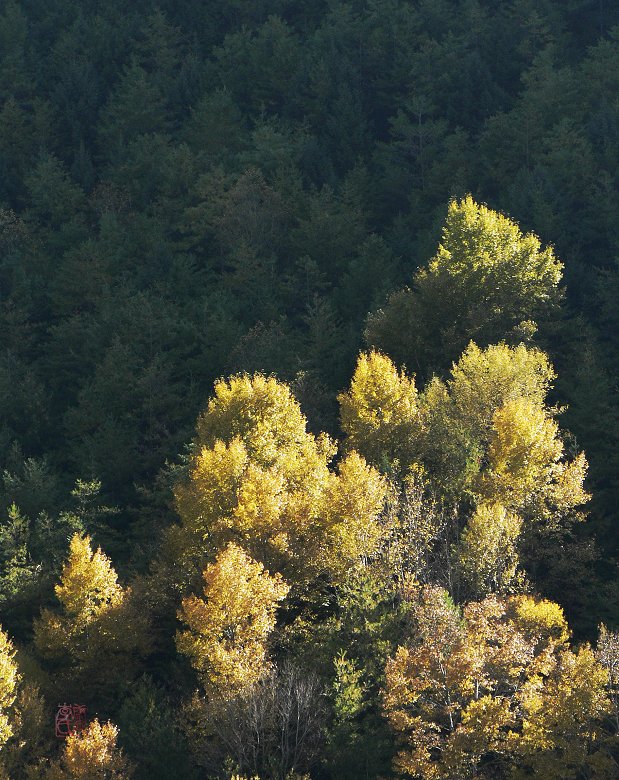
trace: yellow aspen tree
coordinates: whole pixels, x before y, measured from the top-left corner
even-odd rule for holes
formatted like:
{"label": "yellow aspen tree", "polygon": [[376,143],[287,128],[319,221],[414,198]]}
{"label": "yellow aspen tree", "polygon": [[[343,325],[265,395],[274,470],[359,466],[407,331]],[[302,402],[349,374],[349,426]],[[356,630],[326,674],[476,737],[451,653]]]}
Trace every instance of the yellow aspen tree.
{"label": "yellow aspen tree", "polygon": [[396,471],[402,475],[413,470],[427,475],[436,491],[458,501],[464,494],[474,497],[476,502],[502,503],[508,510],[517,513],[536,498],[536,510],[545,511],[544,506],[566,511],[586,501],[588,497],[581,486],[587,468],[583,454],[571,461],[566,458],[554,410],[547,407],[544,401],[555,375],[546,355],[537,349],[500,344],[481,349],[471,341],[445,382],[435,378],[419,395],[411,379],[385,356],[375,352],[360,356],[349,392],[339,395],[343,427],[348,437],[347,442],[381,470]]}
{"label": "yellow aspen tree", "polygon": [[514,347],[501,343],[482,349],[471,341],[452,368],[446,384],[453,404],[455,417],[464,421],[475,436],[482,436],[487,432],[495,411],[512,399],[527,398],[537,406],[542,406],[553,381],[556,376],[547,356],[540,350],[521,345]]}
{"label": "yellow aspen tree", "polygon": [[11,641],[4,632],[0,629],[0,751],[12,735],[13,731],[11,723],[11,711],[16,698],[19,676],[15,659],[15,650]]}
{"label": "yellow aspen tree", "polygon": [[430,262],[415,273],[410,286],[394,293],[384,307],[369,315],[365,338],[369,345],[383,350],[398,362],[428,373],[429,368],[446,368],[471,339],[485,345],[521,335],[530,335],[536,331],[535,321],[548,313],[561,300],[562,292],[559,286],[563,267],[551,247],[542,248],[540,241],[533,233],[523,234],[516,223],[501,214],[475,202],[471,195],[450,202],[437,252]]}
{"label": "yellow aspen tree", "polygon": [[348,449],[356,450],[372,464],[383,470],[391,470],[400,465],[405,468],[409,466],[412,459],[411,447],[419,427],[418,395],[414,380],[403,371],[398,371],[391,359],[374,350],[359,356],[349,391],[338,396],[342,426],[346,436],[345,444]]}
{"label": "yellow aspen tree", "polygon": [[619,770],[619,765],[605,752],[591,747],[603,736],[602,718],[611,711],[611,704],[606,690],[607,672],[596,658],[590,647],[586,645],[575,651],[563,649],[554,657],[552,669],[542,683],[539,677],[530,676],[517,696],[524,715],[521,732],[511,736],[515,760],[514,780],[523,780],[527,777],[542,777],[546,780],[564,780],[592,775],[598,778],[615,778]]}
{"label": "yellow aspen tree", "polygon": [[288,387],[272,378],[237,376],[217,383],[206,411],[199,419],[187,476],[175,488],[176,505],[181,522],[167,533],[161,560],[161,579],[172,583],[180,591],[196,586],[205,566],[232,541],[271,571],[278,571],[297,591],[304,591],[319,578],[334,583],[363,560],[376,552],[382,533],[379,518],[387,488],[384,479],[357,455],[349,454],[335,471],[330,465],[337,449],[326,436],[315,436],[307,431],[307,423]]}
{"label": "yellow aspen tree", "polygon": [[333,476],[326,491],[324,516],[328,527],[332,529],[333,549],[337,551],[337,556],[330,552],[325,568],[335,571],[339,568],[343,576],[352,562],[361,558],[369,558],[377,549],[384,531],[376,520],[384,503],[385,493],[385,484],[380,474],[355,452],[351,452],[339,463],[337,475]]}
{"label": "yellow aspen tree", "polygon": [[424,396],[425,442],[428,469],[444,491],[469,494],[477,502],[501,503],[507,510],[551,524],[560,522],[563,516],[589,499],[582,485],[586,472],[586,460],[582,454],[570,461],[566,455],[558,426],[554,419],[555,410],[546,406],[544,401],[555,374],[543,352],[520,345],[514,348],[501,343],[483,350],[471,343],[451,372],[450,377],[438,393],[436,386]]}
{"label": "yellow aspen tree", "polygon": [[[288,386],[272,377],[257,374],[252,376],[240,375],[216,382],[213,396],[209,402],[206,410],[197,420],[195,445],[211,447],[219,440],[229,442],[236,438],[243,442],[252,461],[263,466],[269,466],[283,459],[293,472],[295,465],[302,468],[306,460],[316,458],[316,438],[307,432],[307,422]],[[296,462],[288,459],[294,450],[299,454]],[[326,448],[333,455],[333,448]]]}
{"label": "yellow aspen tree", "polygon": [[270,668],[268,660],[268,639],[275,626],[277,605],[287,596],[289,588],[279,574],[270,575],[259,562],[254,561],[238,546],[230,543],[204,571],[204,599],[193,595],[184,599],[178,617],[188,628],[176,634],[177,650],[187,656],[208,693],[224,698],[231,698],[263,678]]}
{"label": "yellow aspen tree", "polygon": [[513,507],[520,507],[554,477],[553,465],[558,463],[563,454],[563,447],[559,438],[558,425],[541,407],[529,399],[521,397],[508,400],[494,412],[487,451],[487,465],[476,482],[475,489],[486,500],[503,500]]}
{"label": "yellow aspen tree", "polygon": [[93,685],[110,686],[116,677],[128,673],[135,661],[134,657],[147,648],[147,622],[145,616],[138,613],[130,601],[130,591],[122,588],[109,558],[99,549],[93,551],[90,537],[75,534],[71,540],[68,557],[63,567],[60,580],[54,589],[60,605],[60,610],[43,609],[40,618],[34,622],[34,642],[40,655],[55,666],[57,679],[69,685],[81,685],[80,690]]}
{"label": "yellow aspen tree", "polygon": [[65,741],[60,759],[52,763],[44,776],[44,780],[130,780],[133,773],[133,767],[124,755],[122,749],[117,747],[118,728],[110,722],[102,724],[95,718],[84,731],[69,736]]}
{"label": "yellow aspen tree", "polygon": [[506,593],[522,584],[518,572],[518,560],[517,544],[522,526],[522,519],[506,510],[501,504],[482,503],[475,510],[462,533],[457,548],[459,568],[465,590],[473,598],[482,597],[490,593]]}
{"label": "yellow aspen tree", "polygon": [[90,537],[76,534],[71,539],[68,558],[63,567],[60,583],[55,586],[55,592],[61,606],[61,613],[44,609],[35,624],[35,645],[43,657],[77,659],[87,652],[88,628],[108,612],[121,604],[124,594],[110,561],[100,548],[93,552]]}
{"label": "yellow aspen tree", "polygon": [[410,557],[422,560],[435,559],[443,568],[442,574],[453,580],[453,562],[458,563],[466,593],[479,599],[490,592],[506,593],[523,585],[518,576],[518,551],[527,551],[533,567],[539,536],[562,530],[583,516],[578,509],[590,498],[584,489],[587,463],[583,452],[570,459],[556,420],[557,410],[547,406],[546,398],[555,375],[546,354],[537,349],[500,343],[483,349],[471,342],[444,381],[435,377],[419,394],[404,371],[399,371],[387,356],[374,352],[361,356],[349,392],[340,395],[342,422],[349,441],[383,471],[395,477],[396,487],[403,486],[401,505],[405,506],[406,485],[413,479],[422,484],[426,497],[459,515],[457,523],[444,524],[443,548],[455,552],[454,562],[438,551],[436,538],[428,538],[429,547]]}
{"label": "yellow aspen tree", "polygon": [[401,745],[393,766],[399,775],[427,780],[464,780],[475,777],[486,760],[497,759],[510,777],[577,778],[586,767],[595,767],[599,777],[611,778],[618,769],[599,742],[603,720],[611,705],[605,688],[606,672],[587,646],[574,651],[569,647],[569,630],[560,606],[552,602],[528,596],[515,596],[505,599],[492,596],[458,610],[440,588],[428,587],[414,595],[413,609],[414,627],[410,642],[401,646],[386,666],[385,713]]}

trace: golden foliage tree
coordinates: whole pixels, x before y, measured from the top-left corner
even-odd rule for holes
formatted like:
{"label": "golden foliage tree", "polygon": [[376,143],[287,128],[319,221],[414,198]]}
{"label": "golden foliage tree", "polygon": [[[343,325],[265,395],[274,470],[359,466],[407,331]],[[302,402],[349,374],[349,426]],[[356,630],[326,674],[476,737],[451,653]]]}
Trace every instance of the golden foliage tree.
{"label": "golden foliage tree", "polygon": [[189,628],[176,634],[177,649],[188,657],[198,673],[206,691],[224,699],[233,697],[260,680],[269,670],[267,641],[275,626],[277,604],[287,596],[289,588],[279,574],[269,575],[261,564],[253,560],[238,546],[230,543],[204,571],[204,600],[194,595],[184,599],[178,617]]}
{"label": "golden foliage tree", "polygon": [[387,488],[382,477],[353,452],[340,462],[337,472],[329,467],[336,449],[326,435],[315,437],[306,430],[306,421],[288,387],[273,378],[237,376],[216,384],[214,396],[199,420],[188,475],[175,489],[176,505],[182,523],[168,533],[163,557],[166,577],[183,587],[195,582],[206,564],[231,541],[239,545],[271,571],[280,571],[292,587],[302,589],[321,575],[335,581],[364,557],[374,554],[382,532],[378,520]]}
{"label": "golden foliage tree", "polygon": [[535,331],[535,320],[547,313],[561,298],[560,284],[563,266],[550,247],[542,248],[539,240],[533,233],[523,234],[512,220],[476,202],[469,196],[450,203],[438,250],[433,259],[415,273],[411,286],[393,294],[385,306],[369,317],[365,336],[369,345],[383,350],[397,361],[414,370],[448,366],[450,361],[456,358],[471,338],[484,345]]}
{"label": "golden foliage tree", "polygon": [[404,470],[412,468],[424,470],[439,492],[449,495],[474,494],[478,500],[501,501],[508,509],[517,510],[530,500],[530,496],[543,490],[554,503],[573,506],[586,500],[581,484],[586,465],[582,457],[568,465],[552,410],[545,405],[545,399],[555,375],[545,353],[522,345],[513,348],[501,343],[482,350],[471,342],[444,382],[435,378],[420,395],[406,374],[398,371],[390,359],[375,352],[360,356],[349,393],[340,395],[342,425],[351,445],[372,463],[380,467],[390,460],[399,459]]}
{"label": "golden foliage tree", "polygon": [[117,746],[118,728],[110,722],[101,724],[95,718],[84,731],[69,736],[64,743],[62,754],[58,761],[51,764],[44,776],[44,780],[129,780],[134,772],[132,766]]}
{"label": "golden foliage tree", "polygon": [[17,666],[15,662],[15,651],[12,643],[6,634],[0,629],[0,750],[4,746],[13,733],[11,722],[11,711],[16,697],[19,678]]}
{"label": "golden foliage tree", "polygon": [[[93,551],[90,537],[75,534],[71,540],[69,554],[62,571],[60,583],[55,586],[55,592],[60,604],[60,611],[44,609],[34,625],[35,646],[42,657],[55,664],[60,678],[84,682],[89,685],[105,679],[110,683],[115,672],[122,673],[129,669],[131,655],[146,648],[146,623],[144,617],[137,614],[129,600],[129,592],[119,585],[117,575],[108,557],[99,549]],[[110,662],[113,656],[121,656],[123,662],[117,657],[115,663]]]}
{"label": "golden foliage tree", "polygon": [[375,350],[359,356],[349,391],[339,395],[342,428],[346,435],[346,447],[359,451],[371,463],[385,470],[392,470],[397,464],[408,465],[414,456],[414,440],[419,431],[418,395],[414,380],[406,375],[404,371],[398,371],[390,359]]}
{"label": "golden foliage tree", "polygon": [[90,538],[75,534],[71,540],[68,558],[63,567],[60,583],[55,586],[55,592],[62,609],[60,614],[47,609],[42,610],[40,619],[35,622],[35,645],[44,657],[81,659],[88,651],[89,626],[95,625],[122,603],[124,594],[110,561],[100,548],[93,552]]}
{"label": "golden foliage tree", "polygon": [[506,510],[502,505],[481,503],[468,521],[459,541],[458,549],[459,567],[464,587],[474,597],[482,597],[489,593],[507,593],[519,585],[518,568],[519,559],[517,545],[522,525],[522,519]]}
{"label": "golden foliage tree", "polygon": [[[361,355],[349,392],[340,396],[343,428],[356,449],[378,467],[395,473],[404,486],[412,479],[424,485],[427,492],[446,505],[463,508],[457,528],[450,527],[451,537],[444,546],[454,549],[465,589],[478,598],[489,592],[505,592],[516,583],[521,531],[529,542],[538,534],[561,529],[580,516],[576,509],[589,499],[583,487],[587,464],[583,453],[571,459],[567,456],[553,409],[546,406],[546,397],[555,375],[546,355],[537,349],[500,344],[481,349],[471,342],[445,381],[435,378],[417,395],[413,383],[382,354]],[[462,538],[457,534],[464,527]]]}
{"label": "golden foliage tree", "polygon": [[448,780],[485,776],[481,768],[488,760],[523,777],[576,778],[586,765],[596,764],[601,777],[611,778],[618,767],[596,746],[601,720],[610,708],[605,686],[606,674],[587,645],[574,652],[568,645],[569,633],[561,608],[554,603],[525,596],[514,596],[502,601],[494,596],[466,605],[460,613],[443,589],[429,587],[418,592],[413,608],[416,632],[409,643],[400,647],[387,665],[384,704],[387,718],[402,744],[394,765],[399,774],[427,780]]}
{"label": "golden foliage tree", "polygon": [[[469,492],[481,500],[500,501],[506,508],[517,511],[530,501],[532,494],[542,492],[551,499],[552,487],[559,484],[564,451],[552,413],[543,403],[555,373],[543,352],[520,345],[514,348],[501,344],[482,349],[471,343],[453,368],[447,381],[434,380],[426,390],[422,401],[425,431],[421,455],[434,481],[447,493]],[[574,499],[582,501],[586,499],[582,491]]]}
{"label": "golden foliage tree", "polygon": [[428,470],[433,470],[442,489],[470,496],[476,502],[500,503],[508,510],[547,528],[555,528],[589,498],[583,487],[587,464],[583,453],[570,460],[567,456],[553,410],[544,403],[554,372],[543,352],[522,345],[512,348],[500,343],[483,350],[471,343],[452,371],[445,385],[435,380],[425,395],[425,407],[428,455]]}

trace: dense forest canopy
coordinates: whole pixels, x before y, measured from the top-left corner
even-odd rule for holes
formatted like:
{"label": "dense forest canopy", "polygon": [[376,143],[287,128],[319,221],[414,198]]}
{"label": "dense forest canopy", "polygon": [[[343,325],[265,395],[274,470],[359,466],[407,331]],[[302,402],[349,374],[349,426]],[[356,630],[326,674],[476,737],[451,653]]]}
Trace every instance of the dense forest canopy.
{"label": "dense forest canopy", "polygon": [[[619,772],[619,578],[619,307],[619,6],[606,0],[208,0],[44,0],[4,0],[0,9],[0,776],[15,780],[222,778],[345,780],[356,778],[614,778]],[[56,701],[80,702],[89,708],[88,727],[62,742],[52,740]]]}

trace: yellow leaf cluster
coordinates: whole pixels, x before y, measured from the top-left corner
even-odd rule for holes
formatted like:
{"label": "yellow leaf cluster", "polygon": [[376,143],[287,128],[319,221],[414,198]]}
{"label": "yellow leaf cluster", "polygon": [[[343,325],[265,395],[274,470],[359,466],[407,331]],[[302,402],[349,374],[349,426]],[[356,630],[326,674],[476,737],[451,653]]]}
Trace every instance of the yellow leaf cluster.
{"label": "yellow leaf cluster", "polygon": [[198,418],[196,446],[211,448],[217,440],[229,442],[236,438],[243,442],[252,461],[266,467],[285,459],[289,470],[294,471],[294,460],[290,458],[296,453],[299,466],[314,455],[315,441],[306,433],[306,421],[288,386],[273,378],[258,374],[253,376],[243,375],[216,382],[213,396],[209,402],[206,412]]}
{"label": "yellow leaf cluster", "polygon": [[[553,411],[545,406],[545,398],[555,373],[543,352],[520,345],[514,349],[502,343],[483,350],[471,343],[452,370],[446,385],[446,396],[432,398],[428,406],[428,429],[431,436],[436,420],[439,445],[437,456],[439,472],[445,455],[440,452],[441,442],[449,442],[450,430],[458,443],[460,463],[469,463],[469,469],[459,484],[478,501],[498,502],[511,511],[550,521],[589,499],[582,486],[586,468],[584,455],[570,462],[566,460],[558,426],[553,418]],[[455,446],[446,444],[447,464]]]}
{"label": "yellow leaf cluster", "polygon": [[6,634],[0,629],[0,750],[12,735],[12,729],[10,719],[10,712],[16,697],[16,691],[19,678],[17,667],[14,659],[15,651],[12,643]]}
{"label": "yellow leaf cluster", "polygon": [[118,733],[117,727],[110,722],[101,724],[95,718],[84,731],[71,735],[66,739],[60,760],[52,764],[45,775],[45,780],[129,780],[133,772],[132,767],[116,744]]}
{"label": "yellow leaf cluster", "polygon": [[500,753],[523,773],[551,778],[570,777],[589,758],[590,746],[610,705],[606,689],[607,673],[586,645],[575,652],[568,647],[569,632],[561,608],[552,602],[522,595],[503,600],[493,596],[466,606],[461,615],[439,588],[423,588],[414,607],[417,633],[409,645],[400,647],[387,665],[384,704],[387,718],[403,744],[394,766],[402,774],[426,778],[474,777],[485,755]]}
{"label": "yellow leaf cluster", "polygon": [[124,594],[110,561],[100,549],[92,550],[90,537],[76,534],[71,539],[68,558],[63,567],[60,583],[54,588],[62,609],[60,614],[44,608],[39,619],[35,623],[35,644],[43,656],[51,658],[81,654],[85,651],[82,640],[91,624],[97,624],[104,620],[106,615],[123,602]]}
{"label": "yellow leaf cluster", "polygon": [[330,529],[329,536],[337,557],[328,551],[324,565],[326,570],[343,573],[351,563],[372,555],[377,548],[383,532],[381,527],[376,521],[379,515],[385,499],[385,482],[377,471],[366,463],[356,452],[352,452],[343,459],[339,465],[337,476],[331,475],[325,494],[324,516],[326,528]]}
{"label": "yellow leaf cluster", "polygon": [[491,289],[495,291],[495,307],[516,294],[520,300],[513,301],[511,305],[517,305],[528,298],[547,295],[559,284],[562,274],[562,265],[549,247],[541,251],[541,241],[533,234],[522,234],[517,224],[503,215],[476,202],[468,195],[461,200],[453,199],[449,205],[447,217],[437,255],[430,263],[425,275],[433,277],[447,276],[451,278],[454,294],[465,292],[472,284],[483,290]]}
{"label": "yellow leaf cluster", "polygon": [[375,551],[382,533],[378,521],[387,488],[382,477],[353,452],[344,459],[335,473],[329,466],[335,449],[327,437],[316,437],[306,431],[306,422],[288,387],[271,378],[239,376],[216,384],[215,395],[200,420],[188,477],[176,486],[175,497],[181,524],[168,534],[168,546],[179,578],[189,585],[197,572],[231,541],[241,546],[272,571],[280,571],[293,586],[301,588],[324,574],[333,580]]}
{"label": "yellow leaf cluster", "polygon": [[395,292],[384,307],[370,314],[365,334],[368,344],[385,350],[400,363],[424,370],[443,365],[458,355],[471,338],[484,345],[509,337],[531,335],[536,329],[535,320],[559,302],[562,292],[559,286],[563,267],[550,246],[542,249],[539,239],[534,234],[523,234],[514,221],[475,202],[469,195],[460,200],[454,199],[450,204],[437,253],[427,266],[420,268],[414,275],[411,286]]}
{"label": "yellow leaf cluster", "polygon": [[87,623],[94,619],[102,612],[121,601],[123,596],[122,590],[117,581],[117,576],[108,557],[99,549],[92,551],[90,537],[85,537],[75,534],[71,540],[68,559],[63,568],[60,584],[56,585],[55,592],[67,616]]}
{"label": "yellow leaf cluster", "polygon": [[376,352],[360,356],[349,392],[339,396],[343,427],[348,437],[348,444],[384,470],[391,470],[395,461],[402,471],[423,468],[442,492],[452,495],[464,492],[474,495],[477,501],[500,502],[508,509],[518,512],[541,495],[554,507],[564,511],[588,499],[581,486],[587,464],[583,456],[567,463],[553,411],[545,407],[545,398],[555,376],[546,356],[540,350],[497,344],[483,350],[471,342],[453,368],[446,383],[435,378],[419,396],[412,380],[397,370],[389,358]]}
{"label": "yellow leaf cluster", "polygon": [[[600,732],[599,719],[610,711],[610,702],[605,689],[606,671],[596,659],[590,647],[584,646],[576,652],[564,650],[557,654],[551,671],[545,680],[532,678],[523,687],[519,698],[527,716],[522,723],[522,731],[514,741],[514,749],[521,768],[514,776],[521,777],[532,774],[552,780],[561,780],[566,777],[575,777],[588,760],[589,744]],[[595,776],[604,777],[614,776],[613,770],[607,766],[612,774],[599,773]]]}
{"label": "yellow leaf cluster", "polygon": [[507,511],[501,504],[481,503],[468,521],[461,536],[458,548],[460,573],[469,592],[474,596],[482,596],[489,592],[507,593],[513,585],[517,584],[517,575],[518,561],[517,544],[523,521],[516,515]]}
{"label": "yellow leaf cluster", "polygon": [[541,484],[548,481],[551,476],[551,466],[561,458],[563,448],[558,436],[558,426],[543,410],[529,399],[520,397],[508,401],[494,413],[487,453],[488,465],[477,482],[476,487],[480,495],[487,500],[504,500],[509,506],[516,507],[522,506],[530,495],[534,494]]}
{"label": "yellow leaf cluster", "polygon": [[583,453],[569,461],[555,417],[556,411],[546,406],[545,399],[555,375],[547,357],[541,351],[521,345],[514,348],[502,343],[482,349],[471,341],[445,382],[435,377],[419,395],[412,381],[385,356],[375,352],[360,356],[349,392],[340,396],[342,421],[349,443],[387,473],[406,479],[421,475],[427,489],[451,506],[468,505],[471,509],[462,538],[454,544],[463,582],[471,597],[480,597],[489,592],[507,592],[518,585],[518,550],[520,534],[556,529],[566,519],[580,517],[574,510],[589,499],[583,487],[587,464]]}
{"label": "yellow leaf cluster", "polygon": [[269,575],[261,564],[253,560],[238,546],[230,543],[204,571],[204,599],[193,596],[184,599],[178,617],[189,629],[176,634],[177,649],[188,657],[200,676],[206,690],[221,697],[233,696],[255,683],[268,671],[267,652],[267,640],[275,625],[277,604],[287,596],[289,588],[279,574]]}
{"label": "yellow leaf cluster", "polygon": [[393,467],[396,462],[408,466],[412,456],[411,445],[419,427],[417,390],[413,380],[402,371],[398,371],[390,359],[376,351],[360,354],[348,393],[342,393],[339,397],[342,428],[347,437],[346,446],[361,453],[369,462],[378,467]]}
{"label": "yellow leaf cluster", "polygon": [[68,557],[63,566],[60,582],[55,589],[60,605],[59,612],[44,608],[34,624],[34,639],[37,650],[45,659],[62,663],[61,670],[68,675],[80,670],[88,677],[99,672],[102,658],[111,652],[130,653],[138,647],[146,648],[146,619],[137,613],[129,599],[130,592],[119,585],[117,575],[108,557],[99,549],[93,551],[90,537],[75,534],[71,540]]}
{"label": "yellow leaf cluster", "polygon": [[495,411],[511,400],[525,398],[537,405],[542,405],[555,375],[546,355],[539,350],[524,346],[510,347],[504,344],[493,345],[482,350],[472,341],[453,368],[447,384],[456,414],[460,418],[465,420],[475,435],[482,435],[490,426]]}

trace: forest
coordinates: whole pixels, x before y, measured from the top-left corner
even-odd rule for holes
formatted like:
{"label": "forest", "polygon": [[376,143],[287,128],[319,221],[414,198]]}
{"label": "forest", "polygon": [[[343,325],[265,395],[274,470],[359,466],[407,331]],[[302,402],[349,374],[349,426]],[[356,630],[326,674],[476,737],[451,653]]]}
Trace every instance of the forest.
{"label": "forest", "polygon": [[[619,770],[619,4],[603,0],[215,0],[3,0],[0,4],[0,780],[614,780]],[[54,718],[61,705],[86,707],[86,722],[58,738]]]}

